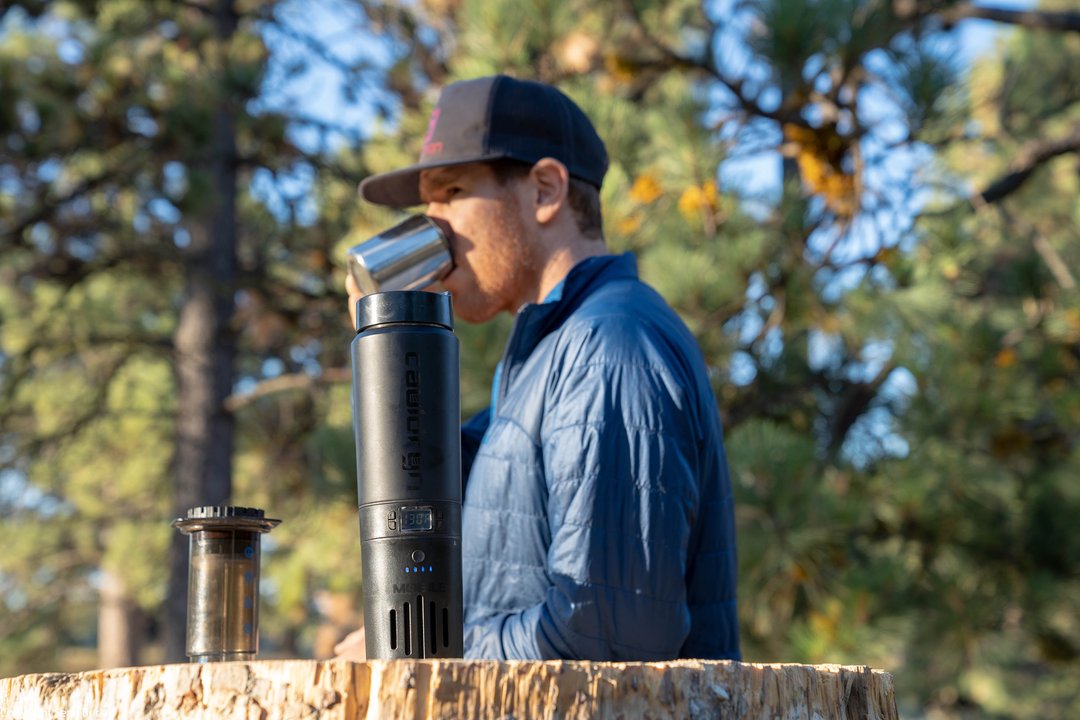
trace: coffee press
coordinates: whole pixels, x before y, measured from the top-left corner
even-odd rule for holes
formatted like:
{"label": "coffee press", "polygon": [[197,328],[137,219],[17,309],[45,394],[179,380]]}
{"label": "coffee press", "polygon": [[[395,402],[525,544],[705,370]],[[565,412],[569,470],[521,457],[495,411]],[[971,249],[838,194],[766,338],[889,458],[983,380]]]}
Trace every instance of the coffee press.
{"label": "coffee press", "polygon": [[418,291],[393,291],[366,295],[357,302],[357,333],[351,345],[353,377],[353,417],[357,459],[359,512],[367,655],[368,659],[461,657],[463,653],[461,534],[461,481],[458,341],[453,331],[450,295]]}
{"label": "coffee press", "polygon": [[205,506],[188,509],[185,518],[178,518],[171,524],[189,537],[189,566],[186,653],[192,662],[202,662],[253,659],[258,651],[258,617],[261,535],[275,527],[282,521],[265,518],[262,509],[230,506]]}

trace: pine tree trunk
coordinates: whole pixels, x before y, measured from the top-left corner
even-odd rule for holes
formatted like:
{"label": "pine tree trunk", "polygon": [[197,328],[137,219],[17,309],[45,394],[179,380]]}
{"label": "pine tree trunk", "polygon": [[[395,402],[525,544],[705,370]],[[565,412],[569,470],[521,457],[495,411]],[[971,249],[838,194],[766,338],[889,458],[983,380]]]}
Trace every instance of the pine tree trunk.
{"label": "pine tree trunk", "polygon": [[237,719],[244,718],[380,719],[385,718],[588,718],[785,718],[789,720],[896,720],[898,716],[891,675],[862,667],[773,665],[727,662],[679,661],[668,663],[506,662],[453,660],[351,662],[295,660],[172,665],[74,674],[29,675],[0,681],[0,718],[40,717]]}
{"label": "pine tree trunk", "polygon": [[144,629],[142,621],[142,614],[127,589],[122,579],[114,573],[106,570],[102,571],[98,620],[98,641],[99,663],[102,668],[126,667],[137,665],[139,661],[139,652],[144,640]]}
{"label": "pine tree trunk", "polygon": [[[236,211],[237,168],[233,109],[225,90],[214,119],[212,154],[205,169],[212,181],[213,203],[206,217],[193,224],[186,262],[186,288],[175,339],[178,398],[177,436],[175,462],[174,516],[180,517],[189,507],[228,503],[232,492],[232,457],[234,441],[234,420],[223,404],[232,391],[235,373],[236,333],[231,325],[238,277]],[[172,541],[164,629],[164,657],[169,661],[184,660],[188,571],[187,538],[176,532]],[[224,45],[237,29],[232,0],[219,0],[216,10],[218,37]]]}

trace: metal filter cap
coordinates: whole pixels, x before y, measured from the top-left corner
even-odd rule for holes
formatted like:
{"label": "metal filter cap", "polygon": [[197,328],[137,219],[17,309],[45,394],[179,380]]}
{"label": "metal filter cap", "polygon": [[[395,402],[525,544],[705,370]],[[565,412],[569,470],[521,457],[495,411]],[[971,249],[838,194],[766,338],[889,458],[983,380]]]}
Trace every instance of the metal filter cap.
{"label": "metal filter cap", "polygon": [[232,528],[268,532],[281,523],[280,519],[265,518],[263,509],[235,506],[200,506],[187,510],[186,517],[174,519],[172,525],[185,534],[211,528],[218,529]]}
{"label": "metal filter cap", "polygon": [[424,291],[388,291],[363,296],[356,304],[356,331],[361,332],[375,325],[394,323],[409,323],[439,325],[453,331],[452,307],[449,293],[436,293]]}

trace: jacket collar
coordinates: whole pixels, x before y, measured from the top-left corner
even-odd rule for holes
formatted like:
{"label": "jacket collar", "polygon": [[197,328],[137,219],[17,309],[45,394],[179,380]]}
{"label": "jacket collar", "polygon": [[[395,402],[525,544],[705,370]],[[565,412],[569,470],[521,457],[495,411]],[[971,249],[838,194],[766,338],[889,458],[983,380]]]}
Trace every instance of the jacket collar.
{"label": "jacket collar", "polygon": [[619,255],[605,255],[586,258],[574,266],[565,278],[562,294],[556,305],[566,305],[573,310],[589,295],[599,287],[613,280],[638,278],[636,259],[630,252]]}
{"label": "jacket collar", "polygon": [[[620,280],[636,280],[638,276],[636,259],[630,252],[619,255],[606,255],[586,258],[573,267],[565,278],[560,299],[550,302],[526,305],[518,312],[504,358],[504,364],[513,364],[527,358],[544,337],[556,329],[593,293],[607,283]],[[511,368],[504,367],[504,373]]]}

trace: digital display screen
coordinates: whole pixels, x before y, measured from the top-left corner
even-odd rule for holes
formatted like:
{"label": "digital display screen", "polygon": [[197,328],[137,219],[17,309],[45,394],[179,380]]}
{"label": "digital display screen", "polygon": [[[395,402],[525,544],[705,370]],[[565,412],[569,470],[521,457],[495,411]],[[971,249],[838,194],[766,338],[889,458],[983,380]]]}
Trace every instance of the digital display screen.
{"label": "digital display screen", "polygon": [[402,508],[401,513],[401,532],[413,532],[430,531],[433,527],[433,513],[431,508]]}

